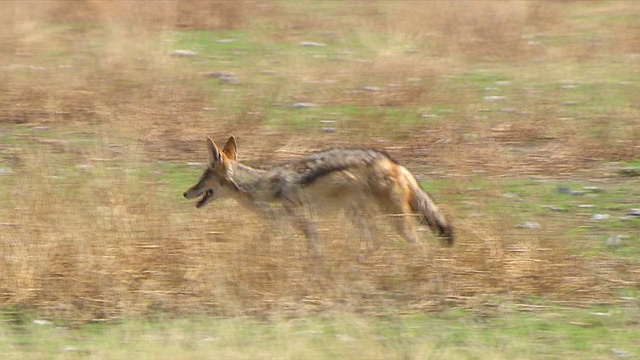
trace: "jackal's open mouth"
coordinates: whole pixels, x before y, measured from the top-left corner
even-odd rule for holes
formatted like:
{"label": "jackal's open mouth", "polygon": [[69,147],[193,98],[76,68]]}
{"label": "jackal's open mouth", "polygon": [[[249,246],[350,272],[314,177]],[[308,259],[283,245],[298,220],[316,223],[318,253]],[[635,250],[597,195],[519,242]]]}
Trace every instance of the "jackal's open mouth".
{"label": "jackal's open mouth", "polygon": [[196,204],[196,208],[199,208],[206,204],[213,194],[214,193],[212,189],[211,191],[210,189],[206,191],[203,196]]}

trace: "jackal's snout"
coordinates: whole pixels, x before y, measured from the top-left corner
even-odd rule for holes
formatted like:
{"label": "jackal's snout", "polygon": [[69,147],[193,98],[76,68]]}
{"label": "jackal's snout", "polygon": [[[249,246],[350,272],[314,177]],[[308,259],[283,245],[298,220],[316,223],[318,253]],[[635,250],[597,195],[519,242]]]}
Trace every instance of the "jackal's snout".
{"label": "jackal's snout", "polygon": [[192,199],[201,195],[205,191],[198,189],[191,188],[189,189],[183,193],[183,196],[188,199]]}
{"label": "jackal's snout", "polygon": [[202,196],[196,203],[196,209],[201,207],[210,201],[215,199],[214,193],[215,192],[211,189],[192,188],[183,193],[183,196],[188,199],[191,199]]}

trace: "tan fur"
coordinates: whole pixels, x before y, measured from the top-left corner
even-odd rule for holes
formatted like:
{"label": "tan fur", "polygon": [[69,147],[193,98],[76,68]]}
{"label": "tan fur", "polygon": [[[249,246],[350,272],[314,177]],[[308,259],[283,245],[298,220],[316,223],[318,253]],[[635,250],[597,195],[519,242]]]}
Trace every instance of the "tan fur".
{"label": "tan fur", "polygon": [[430,197],[420,187],[414,176],[405,168],[394,161],[385,154],[371,149],[333,149],[309,155],[296,161],[266,170],[255,169],[244,165],[237,161],[237,142],[232,136],[222,150],[208,137],[207,142],[209,153],[209,163],[198,183],[185,192],[184,196],[189,199],[202,196],[195,206],[200,207],[220,197],[231,197],[246,207],[263,215],[268,215],[272,213],[269,203],[280,203],[304,231],[309,243],[310,251],[318,253],[318,236],[314,218],[319,213],[339,209],[349,214],[352,221],[361,228],[370,241],[377,247],[377,233],[368,219],[370,215],[366,213],[364,204],[372,200],[384,213],[389,214],[401,235],[410,243],[416,243],[418,239],[415,227],[415,212],[438,235],[444,239],[447,246],[454,243],[453,229]]}

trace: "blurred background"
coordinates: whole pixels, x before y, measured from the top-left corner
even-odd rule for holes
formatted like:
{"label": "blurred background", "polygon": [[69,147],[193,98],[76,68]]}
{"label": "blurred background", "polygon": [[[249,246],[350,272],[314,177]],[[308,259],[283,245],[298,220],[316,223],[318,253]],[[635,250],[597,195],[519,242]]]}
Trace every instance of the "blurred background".
{"label": "blurred background", "polygon": [[[635,2],[521,1],[65,1],[3,1],[0,18],[0,304],[7,309],[31,309],[44,316],[78,322],[111,320],[157,314],[210,314],[218,316],[304,316],[334,311],[372,315],[436,312],[453,309],[492,315],[506,308],[545,305],[580,307],[634,303],[635,320],[640,317],[636,297],[640,283],[640,107],[640,8]],[[220,201],[198,211],[181,193],[196,181],[207,160],[205,137],[224,143],[230,134],[238,138],[240,161],[265,168],[326,147],[371,147],[386,151],[412,171],[457,226],[458,244],[443,249],[429,232],[422,233],[427,252],[416,256],[392,229],[383,228],[382,248],[362,261],[361,239],[341,218],[321,218],[321,239],[328,258],[319,269],[308,257],[305,237],[285,219],[270,224],[229,201]]]}

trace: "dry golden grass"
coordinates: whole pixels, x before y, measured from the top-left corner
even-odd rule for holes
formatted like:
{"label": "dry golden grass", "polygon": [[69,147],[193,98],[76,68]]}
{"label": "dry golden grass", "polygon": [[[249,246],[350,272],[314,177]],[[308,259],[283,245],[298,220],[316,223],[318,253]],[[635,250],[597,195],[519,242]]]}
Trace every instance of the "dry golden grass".
{"label": "dry golden grass", "polygon": [[[2,233],[3,247],[0,271],[3,275],[1,292],[5,303],[37,308],[45,313],[77,320],[101,320],[163,312],[181,313],[206,312],[222,315],[252,314],[257,315],[284,314],[296,316],[322,311],[340,309],[377,314],[393,311],[433,311],[455,306],[486,311],[500,305],[493,297],[506,296],[516,299],[538,296],[569,302],[610,301],[609,288],[577,258],[571,258],[556,240],[532,235],[524,240],[515,230],[512,222],[495,219],[462,220],[458,222],[459,243],[453,249],[441,249],[434,241],[426,243],[426,255],[416,254],[389,230],[384,230],[386,240],[380,250],[361,261],[360,241],[357,229],[350,229],[339,219],[325,219],[321,224],[326,260],[319,261],[308,258],[305,239],[284,220],[270,225],[244,213],[236,204],[225,202],[201,211],[181,203],[178,194],[165,193],[167,188],[129,172],[136,169],[136,148],[125,148],[114,154],[103,144],[86,154],[81,146],[67,145],[56,151],[58,144],[46,144],[19,154],[26,164],[19,174],[30,181],[16,181],[7,207],[13,212],[6,220],[12,223]],[[61,154],[78,153],[74,160],[96,166],[85,173],[62,175],[60,166],[50,160],[58,150]]]}
{"label": "dry golden grass", "polygon": [[[418,7],[415,2],[294,3],[218,1],[142,2],[88,1],[7,2],[0,19],[0,119],[19,134],[14,142],[1,145],[0,159],[16,171],[3,182],[0,241],[0,301],[78,320],[108,319],[159,312],[208,312],[218,314],[299,315],[333,309],[380,314],[390,311],[430,311],[455,306],[481,310],[500,308],[500,302],[538,297],[575,303],[611,301],[618,273],[598,274],[590,264],[572,254],[553,229],[523,233],[507,209],[495,214],[482,200],[501,196],[499,191],[470,198],[474,170],[491,176],[570,173],[587,167],[592,158],[633,159],[640,154],[637,111],[632,109],[614,126],[600,119],[598,132],[575,131],[576,119],[560,120],[545,96],[537,98],[524,91],[513,95],[523,114],[478,119],[478,108],[486,106],[475,91],[455,83],[479,67],[505,67],[504,74],[515,75],[518,63],[539,55],[554,59],[592,59],[598,55],[576,38],[574,46],[541,49],[527,45],[526,36],[580,25],[568,20],[567,12],[582,5],[557,2],[434,2]],[[384,247],[362,261],[357,229],[351,229],[339,219],[322,220],[325,261],[309,259],[304,238],[285,219],[270,225],[225,201],[199,211],[179,197],[181,193],[156,173],[159,160],[204,161],[203,135],[225,136],[232,133],[241,136],[241,156],[263,165],[330,144],[384,147],[420,176],[425,166],[450,182],[438,193],[438,200],[457,223],[460,242],[453,249],[442,249],[425,233],[426,253],[417,255],[384,226]],[[244,29],[262,43],[299,42],[315,36],[346,51],[333,62],[281,54],[238,69],[246,83],[225,92],[203,86],[200,68],[168,55],[173,49],[170,32],[177,29]],[[270,108],[296,102],[380,109],[455,106],[455,113],[399,132],[393,118],[379,120],[365,112],[356,116],[351,128],[322,138],[303,129],[266,127]],[[635,28],[616,25],[624,35],[607,42],[604,50],[622,55],[631,53],[639,37]],[[512,146],[543,143],[524,157],[510,151]],[[605,8],[614,13],[635,10],[626,2]],[[529,80],[546,71],[534,63],[532,72],[516,77]],[[474,217],[462,210],[465,201],[475,201]],[[42,136],[33,128],[46,125],[51,132]],[[347,53],[354,42],[362,53]],[[637,269],[626,272],[636,274],[629,283],[638,284]],[[380,91],[362,90],[366,87],[381,87]]]}

